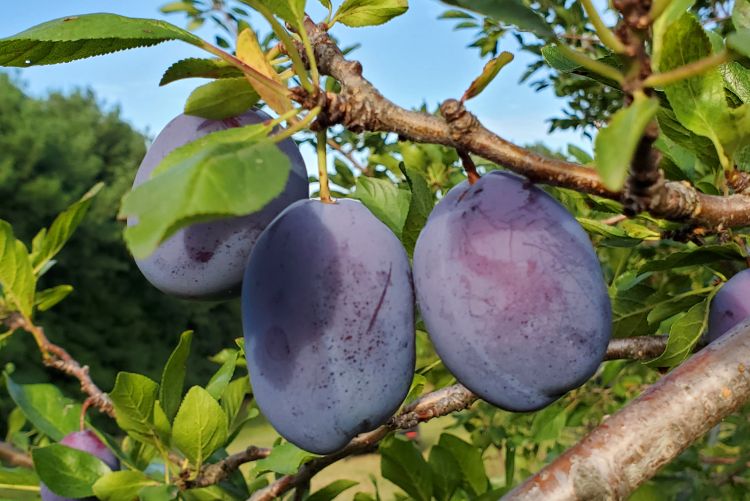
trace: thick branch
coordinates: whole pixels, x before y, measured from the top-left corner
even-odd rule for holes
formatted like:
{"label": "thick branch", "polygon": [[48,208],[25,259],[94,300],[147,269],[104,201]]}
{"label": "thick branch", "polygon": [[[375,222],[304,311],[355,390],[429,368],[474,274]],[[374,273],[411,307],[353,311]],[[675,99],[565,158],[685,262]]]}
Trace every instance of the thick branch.
{"label": "thick branch", "polygon": [[648,360],[656,358],[662,354],[666,348],[667,340],[668,336],[635,336],[637,337],[612,339],[609,343],[607,352],[605,356],[605,360],[616,360],[620,359],[641,360]]}
{"label": "thick branch", "polygon": [[604,422],[586,437],[549,465],[508,494],[502,499],[527,501],[540,500],[626,499],[629,494],[725,417],[750,400],[750,321],[747,321],[699,352]]}
{"label": "thick branch", "polygon": [[[360,63],[347,60],[323,28],[309,21],[306,26],[314,47],[318,64],[322,73],[336,78],[341,84],[341,94],[325,93],[311,95],[299,88],[293,89],[292,97],[307,108],[322,105],[319,127],[341,124],[354,131],[392,132],[407,140],[450,146],[479,156],[508,168],[534,181],[568,188],[625,202],[625,193],[609,191],[603,186],[594,170],[574,163],[544,157],[508,142],[487,129],[456,100],[446,100],[441,109],[444,118],[425,113],[410,111],[400,107],[384,97],[363,75]],[[645,210],[660,218],[694,223],[712,228],[750,225],[750,197],[735,195],[725,197],[702,194],[689,184],[678,182],[666,182],[649,199]]]}
{"label": "thick branch", "polygon": [[33,461],[29,455],[17,449],[10,444],[4,442],[0,442],[0,461],[8,465],[29,468],[33,468]]}
{"label": "thick branch", "polygon": [[87,406],[93,406],[109,416],[114,418],[114,410],[110,397],[94,383],[89,374],[89,367],[81,365],[61,347],[50,342],[42,328],[34,324],[23,316],[17,313],[10,316],[5,322],[10,329],[22,329],[32,334],[42,353],[44,365],[55,369],[79,380],[82,392],[89,396],[87,400]]}

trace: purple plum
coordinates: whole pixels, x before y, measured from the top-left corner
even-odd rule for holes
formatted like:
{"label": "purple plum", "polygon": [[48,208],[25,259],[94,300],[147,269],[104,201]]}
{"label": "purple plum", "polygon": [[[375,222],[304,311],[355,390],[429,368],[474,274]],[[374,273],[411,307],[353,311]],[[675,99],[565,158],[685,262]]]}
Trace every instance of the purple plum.
{"label": "purple plum", "polygon": [[295,203],[282,212],[261,235],[251,255],[243,282],[242,305],[246,356],[255,398],[261,411],[279,433],[292,443],[307,451],[323,454],[338,450],[357,434],[371,430],[385,422],[399,406],[408,392],[415,367],[414,297],[409,260],[401,243],[389,229],[357,201],[343,199],[329,205],[313,199]]}
{"label": "purple plum", "polygon": [[[263,229],[285,208],[295,201],[308,198],[308,184],[305,164],[294,141],[287,139],[277,145],[291,159],[291,171],[284,191],[261,210],[249,215],[193,224],[177,232],[164,242],[148,258],[136,260],[138,267],[149,282],[166,294],[188,299],[209,300],[227,299],[239,295],[243,272],[251,250]],[[272,119],[260,110],[251,110],[240,116],[223,120],[210,120],[188,115],[179,115],[166,126],[153,142],[141,164],[135,178],[134,188],[148,180],[151,173],[164,157],[174,149],[213,132],[229,128],[261,123]],[[131,217],[127,224],[135,224]]]}
{"label": "purple plum", "polygon": [[[83,451],[93,455],[101,460],[106,464],[114,471],[120,470],[120,462],[107,446],[90,430],[83,431],[71,433],[65,436],[59,443],[75,449]],[[73,501],[73,499],[58,495],[51,491],[47,486],[42,483],[40,487],[40,493],[42,501]],[[97,501],[95,497],[81,498],[90,501]]]}
{"label": "purple plum", "polygon": [[493,171],[470,186],[467,181],[455,187],[439,202],[418,239],[414,254],[414,277],[418,305],[436,351],[447,367],[462,384],[490,403],[510,411],[530,411],[542,408],[591,377],[603,359],[611,334],[611,307],[599,262],[588,236],[570,213],[550,196],[524,179],[509,173]]}
{"label": "purple plum", "polygon": [[750,316],[750,269],[739,272],[735,275],[722,286],[713,299],[710,306],[709,316],[708,331],[705,338],[708,343],[714,341]]}

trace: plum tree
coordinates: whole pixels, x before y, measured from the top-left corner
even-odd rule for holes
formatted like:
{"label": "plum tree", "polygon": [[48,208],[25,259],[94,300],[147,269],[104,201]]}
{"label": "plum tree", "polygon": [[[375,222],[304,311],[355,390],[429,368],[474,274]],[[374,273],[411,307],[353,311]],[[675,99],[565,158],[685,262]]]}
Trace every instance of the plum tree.
{"label": "plum tree", "polygon": [[708,330],[705,336],[706,341],[712,342],[750,316],[750,268],[736,274],[719,289],[710,305]]}
{"label": "plum tree", "polygon": [[587,235],[570,213],[549,195],[515,175],[494,171],[470,185],[465,181],[450,191],[435,208],[417,242],[414,257],[414,275],[419,307],[436,350],[450,371],[467,387],[489,402],[508,410],[529,411],[544,407],[571,389],[582,384],[595,372],[605,353],[611,330],[611,307],[597,257]]}
{"label": "plum tree", "polygon": [[[286,139],[279,144],[280,149],[291,159],[291,171],[284,191],[260,211],[246,216],[235,217],[194,224],[180,230],[163,243],[148,258],[136,260],[138,267],[150,283],[165,293],[183,298],[211,300],[231,297],[239,293],[242,276],[251,249],[261,232],[285,207],[298,200],[306,198],[308,194],[308,185],[305,164],[293,139]],[[253,109],[240,116],[222,120],[210,120],[182,114],[172,120],[159,134],[149,149],[139,168],[134,181],[134,187],[146,182],[155,168],[167,154],[176,148],[216,131],[228,128],[261,123],[271,119],[265,112]],[[135,224],[131,218],[128,224]]]}
{"label": "plum tree", "polygon": [[300,447],[314,453],[327,453],[339,449],[357,434],[375,428],[393,414],[407,394],[415,367],[414,324],[414,298],[410,266],[405,250],[392,232],[359,202],[348,200],[326,203],[307,199],[291,205],[263,232],[251,255],[243,282],[242,302],[246,355],[255,398],[262,412],[281,435]]}
{"label": "plum tree", "polygon": [[[120,465],[119,461],[109,448],[90,430],[70,433],[61,439],[59,443],[69,447],[89,453],[101,460],[114,471],[120,469]],[[40,487],[40,492],[42,501],[73,501],[72,499],[57,495],[42,483]],[[95,497],[84,498],[91,501],[96,500]]]}

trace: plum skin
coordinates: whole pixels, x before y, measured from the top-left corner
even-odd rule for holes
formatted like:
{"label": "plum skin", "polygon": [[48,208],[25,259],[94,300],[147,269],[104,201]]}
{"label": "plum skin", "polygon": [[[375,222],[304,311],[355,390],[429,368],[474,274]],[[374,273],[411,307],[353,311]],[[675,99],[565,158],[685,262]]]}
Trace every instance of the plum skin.
{"label": "plum skin", "polygon": [[436,351],[446,366],[462,384],[490,403],[509,411],[532,411],[544,407],[591,377],[603,359],[611,333],[611,307],[599,262],[587,234],[565,208],[550,196],[524,179],[506,172],[492,171],[470,186],[467,181],[455,187],[438,203],[418,239],[414,254],[414,278],[418,305]]}
{"label": "plum skin", "polygon": [[409,260],[402,245],[392,232],[357,201],[343,199],[330,205],[313,199],[295,203],[282,212],[262,234],[251,255],[243,282],[242,307],[246,357],[254,394],[260,410],[279,433],[300,448],[319,454],[332,453],[345,445],[357,434],[372,430],[384,422],[396,411],[408,392],[415,367],[414,297]]}
{"label": "plum skin", "polygon": [[[249,215],[193,224],[179,231],[164,242],[146,259],[136,259],[136,264],[149,282],[164,293],[185,299],[214,300],[226,299],[239,295],[242,277],[252,247],[262,231],[285,207],[298,200],[308,198],[308,184],[305,164],[293,139],[286,139],[277,145],[291,160],[290,174],[283,192],[258,212]],[[134,188],[149,179],[150,174],[166,155],[176,148],[213,132],[229,128],[261,123],[272,118],[259,110],[250,110],[245,114],[225,120],[210,120],[182,114],[176,117],[157,136],[140,165],[133,184]],[[131,217],[127,224],[136,224]]]}
{"label": "plum skin", "polygon": [[710,306],[708,328],[705,338],[707,342],[713,342],[734,327],[750,316],[750,268],[736,274],[727,281],[718,291],[712,301]]}
{"label": "plum skin", "polygon": [[[75,449],[90,453],[101,460],[106,464],[114,471],[120,470],[120,464],[118,459],[92,431],[87,430],[71,433],[65,436],[59,443]],[[42,501],[73,501],[73,499],[60,496],[52,492],[43,482],[40,486],[40,493]],[[96,501],[96,497],[82,498],[87,501]]]}

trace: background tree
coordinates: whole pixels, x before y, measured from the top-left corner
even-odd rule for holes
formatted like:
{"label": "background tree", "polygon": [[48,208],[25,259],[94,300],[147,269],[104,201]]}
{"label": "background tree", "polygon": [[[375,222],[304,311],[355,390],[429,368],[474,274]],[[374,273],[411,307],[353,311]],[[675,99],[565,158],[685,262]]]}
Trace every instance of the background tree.
{"label": "background tree", "polygon": [[[20,83],[0,73],[0,163],[2,172],[0,218],[15,222],[14,231],[19,238],[29,242],[38,229],[50,223],[55,216],[97,182],[105,183],[67,251],[57,258],[58,263],[42,277],[41,285],[70,284],[75,289],[66,300],[66,307],[49,311],[41,325],[54,326],[53,339],[90,366],[93,377],[105,387],[111,386],[118,371],[126,368],[157,378],[180,330],[198,329],[204,334],[195,341],[197,355],[192,362],[188,382],[196,383],[209,377],[215,365],[206,359],[233,341],[233,333],[241,332],[236,302],[204,304],[177,300],[158,292],[145,281],[124,246],[121,225],[115,220],[120,200],[133,184],[134,168],[145,155],[146,138],[122,120],[117,109],[103,110],[91,90],[65,95],[54,93],[43,100],[26,96]],[[61,385],[66,380],[36,364],[17,363],[15,376],[19,381],[40,382],[52,380]],[[3,347],[0,357],[4,363],[24,360],[23,354],[34,350],[32,338],[18,338]],[[102,293],[104,285],[116,294]]]}

